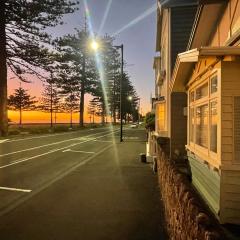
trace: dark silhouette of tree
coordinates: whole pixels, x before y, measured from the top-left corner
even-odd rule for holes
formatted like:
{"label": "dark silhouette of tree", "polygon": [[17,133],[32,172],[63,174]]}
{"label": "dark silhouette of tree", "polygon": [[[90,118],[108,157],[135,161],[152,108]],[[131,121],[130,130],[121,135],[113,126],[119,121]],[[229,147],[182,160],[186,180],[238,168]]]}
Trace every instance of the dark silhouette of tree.
{"label": "dark silhouette of tree", "polygon": [[[96,102],[93,100],[92,99],[89,103],[88,108],[88,114],[92,117],[89,119],[93,119],[92,120],[93,125],[95,122],[95,116],[98,111],[98,106],[97,102]],[[90,122],[91,124],[91,121]]]}
{"label": "dark silhouette of tree", "polygon": [[27,93],[28,90],[26,90],[21,87],[20,86],[17,90],[16,88],[14,94],[10,95],[8,101],[8,105],[10,110],[19,111],[19,124],[21,127],[22,123],[22,112],[25,111],[30,111],[36,109],[35,102],[36,104],[35,97],[30,97],[32,96]]}
{"label": "dark silhouette of tree", "polygon": [[77,93],[72,92],[72,94],[71,92],[68,96],[67,95],[64,99],[63,107],[65,112],[70,113],[70,126],[72,129],[73,123],[73,113],[78,112],[79,110],[79,97]]}
{"label": "dark silhouette of tree", "polygon": [[78,91],[80,95],[79,116],[79,123],[82,127],[84,123],[84,112],[85,94],[87,93],[91,94],[94,90],[97,79],[96,64],[93,53],[89,50],[90,34],[85,28],[84,30],[76,30],[76,34],[70,35],[70,34],[58,39],[56,42],[57,49],[60,53],[59,61],[60,65],[58,69],[58,77],[59,86],[67,93],[71,92],[69,85],[74,86],[74,91]]}
{"label": "dark silhouette of tree", "polygon": [[44,30],[48,27],[53,27],[58,24],[62,24],[62,17],[64,14],[71,13],[75,10],[78,3],[74,0],[34,0],[30,1],[24,0],[1,0],[0,3],[0,97],[0,135],[7,135],[8,126],[7,121],[7,73],[8,69],[22,81],[27,81],[26,75],[33,74],[42,79],[43,77],[38,69],[50,70],[48,66],[53,62],[52,57],[49,57],[50,53],[47,47],[47,45],[51,43],[51,36]]}
{"label": "dark silhouette of tree", "polygon": [[61,104],[60,102],[61,98],[59,92],[59,90],[55,84],[50,80],[48,80],[48,82],[44,87],[44,89],[42,93],[42,97],[40,100],[40,104],[38,107],[38,109],[45,112],[50,113],[50,120],[51,128],[53,125],[53,113],[55,116],[55,125],[56,123],[56,117],[58,112],[61,112]]}

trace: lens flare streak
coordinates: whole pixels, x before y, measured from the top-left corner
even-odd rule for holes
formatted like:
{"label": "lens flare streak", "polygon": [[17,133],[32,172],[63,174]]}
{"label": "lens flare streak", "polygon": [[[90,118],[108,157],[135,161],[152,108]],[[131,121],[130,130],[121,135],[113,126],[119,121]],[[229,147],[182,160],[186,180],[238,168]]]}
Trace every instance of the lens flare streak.
{"label": "lens flare streak", "polygon": [[106,10],[103,17],[100,27],[98,33],[101,34],[106,22],[112,3],[112,0],[109,0],[107,5]]}
{"label": "lens flare streak", "polygon": [[144,19],[148,16],[152,14],[152,13],[156,11],[157,7],[156,3],[155,5],[154,3],[152,6],[143,13],[136,18],[126,25],[124,26],[113,34],[112,36],[115,36],[129,28],[135,25]]}
{"label": "lens flare streak", "polygon": [[[106,114],[110,116],[109,103],[105,85],[105,78],[103,65],[98,51],[94,51],[95,57],[96,62],[98,70],[101,83],[101,86],[103,91],[105,107],[106,107]],[[91,16],[88,5],[86,0],[83,0],[86,13],[88,28],[89,28],[90,36],[93,39],[95,39],[95,35],[93,29],[91,21]],[[112,135],[112,140],[114,148],[115,158],[116,162],[119,162],[119,160],[117,152],[116,143],[114,135],[113,128],[112,124],[110,124],[110,127]]]}

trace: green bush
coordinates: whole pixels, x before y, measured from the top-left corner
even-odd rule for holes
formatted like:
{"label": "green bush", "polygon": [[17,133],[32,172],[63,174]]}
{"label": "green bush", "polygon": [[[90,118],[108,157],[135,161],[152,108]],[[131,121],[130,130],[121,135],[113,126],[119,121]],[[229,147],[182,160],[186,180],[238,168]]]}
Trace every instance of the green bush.
{"label": "green bush", "polygon": [[155,113],[150,112],[146,114],[145,121],[145,128],[150,131],[155,131]]}

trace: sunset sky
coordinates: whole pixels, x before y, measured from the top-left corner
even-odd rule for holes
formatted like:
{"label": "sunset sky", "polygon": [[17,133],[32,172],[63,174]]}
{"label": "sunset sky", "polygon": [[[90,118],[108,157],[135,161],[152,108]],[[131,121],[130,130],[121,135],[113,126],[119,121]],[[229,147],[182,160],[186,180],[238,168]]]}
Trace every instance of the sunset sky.
{"label": "sunset sky", "polygon": [[[93,27],[93,31],[102,35],[106,33],[110,35],[114,35],[116,39],[115,45],[124,44],[124,58],[128,65],[127,70],[141,100],[141,107],[143,114],[150,110],[150,96],[154,88],[154,79],[152,67],[153,59],[155,51],[156,7],[156,0],[87,0],[90,14],[91,23]],[[84,7],[83,0],[80,0],[80,10],[72,14],[64,17],[65,24],[49,30],[54,36],[58,36],[69,33],[73,33],[75,28],[82,28],[84,24]],[[33,76],[30,80],[33,82],[29,84],[23,82],[21,87],[28,89],[30,94],[38,98],[41,97],[42,83]],[[23,116],[23,122],[49,122],[49,114],[33,112],[25,112]],[[15,88],[19,87],[19,80],[10,76],[8,76],[8,93],[11,94]],[[13,112],[9,112],[9,118],[16,123],[18,120],[18,114]],[[69,116],[62,115],[58,117],[58,122],[69,122]],[[89,117],[86,110],[85,120],[89,122]],[[78,121],[78,113],[73,120]]]}

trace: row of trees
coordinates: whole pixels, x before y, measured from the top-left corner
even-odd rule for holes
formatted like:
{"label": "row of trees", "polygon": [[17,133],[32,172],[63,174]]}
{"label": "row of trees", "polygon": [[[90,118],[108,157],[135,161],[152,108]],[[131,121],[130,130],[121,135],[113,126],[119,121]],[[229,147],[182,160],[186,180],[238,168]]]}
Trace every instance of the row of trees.
{"label": "row of trees", "polygon": [[[62,23],[62,18],[64,14],[71,13],[78,9],[78,2],[73,0],[45,0],[41,1],[33,0],[28,1],[16,0],[0,0],[0,48],[0,135],[7,135],[7,107],[21,111],[34,105],[43,111],[51,113],[51,123],[53,113],[57,111],[57,105],[64,103],[66,108],[72,113],[78,110],[79,114],[79,123],[82,127],[84,123],[84,115],[85,95],[88,94],[92,95],[92,99],[88,108],[89,113],[93,114],[101,115],[103,123],[106,116],[111,114],[115,123],[119,115],[119,89],[121,77],[119,71],[120,67],[119,54],[113,45],[114,39],[108,36],[98,37],[101,44],[101,50],[97,55],[89,49],[88,45],[91,38],[87,28],[81,29],[76,29],[74,34],[69,34],[53,40],[51,36],[46,30],[47,27],[53,27]],[[7,73],[8,71],[14,74],[22,81],[29,82],[30,76],[35,75],[40,81],[44,81],[45,87],[41,103],[37,103],[28,94],[24,94],[21,87],[15,91],[15,94],[9,97],[9,101],[7,101]],[[136,93],[127,73],[124,73],[123,84],[123,114],[126,119],[127,114],[137,115],[136,110],[137,98]],[[126,98],[131,95],[134,101],[130,103]],[[28,101],[31,105],[23,107],[24,101]]]}

